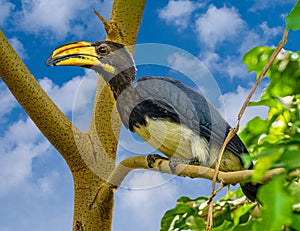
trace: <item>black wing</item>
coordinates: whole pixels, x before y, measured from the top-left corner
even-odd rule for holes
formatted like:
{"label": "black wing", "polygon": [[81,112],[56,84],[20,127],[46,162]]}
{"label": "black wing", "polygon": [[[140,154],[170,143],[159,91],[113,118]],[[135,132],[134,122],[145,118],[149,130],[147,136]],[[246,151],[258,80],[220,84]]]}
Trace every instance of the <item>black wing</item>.
{"label": "black wing", "polygon": [[[208,141],[212,140],[221,146],[223,143],[228,133],[230,128],[229,124],[225,121],[216,108],[212,105],[201,95],[199,93],[183,84],[179,81],[174,79],[163,77],[154,77],[151,76],[147,77],[142,77],[137,81],[136,90],[142,98],[151,103],[151,105],[161,109],[161,113],[164,112],[174,116],[171,118],[177,118],[179,122],[185,125],[194,131],[205,137]],[[244,145],[237,135],[229,142],[226,148],[233,153],[238,156],[243,153],[248,153]],[[161,116],[166,118],[168,116]]]}

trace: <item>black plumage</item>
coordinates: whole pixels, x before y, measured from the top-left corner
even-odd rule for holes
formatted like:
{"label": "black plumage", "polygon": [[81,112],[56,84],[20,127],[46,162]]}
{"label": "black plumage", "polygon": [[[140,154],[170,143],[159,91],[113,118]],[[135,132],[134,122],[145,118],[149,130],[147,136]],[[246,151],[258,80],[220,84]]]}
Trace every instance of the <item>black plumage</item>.
{"label": "black plumage", "polygon": [[[147,115],[153,114],[153,117],[171,119],[173,122],[185,124],[189,128],[207,139],[207,141],[213,140],[222,145],[228,133],[230,128],[229,124],[225,121],[216,108],[212,105],[200,94],[191,88],[174,79],[165,77],[156,77],[150,76],[148,77],[143,77],[137,81],[136,92],[143,98],[152,98],[152,104],[155,105],[149,108],[152,112],[144,113]],[[242,153],[248,153],[246,148],[237,135],[229,142],[226,148],[233,153],[238,156]],[[156,90],[160,87],[165,90],[160,91]],[[155,114],[154,107],[157,111]]]}
{"label": "black plumage", "polygon": [[[135,132],[154,147],[162,152],[170,158],[177,158],[181,159],[187,163],[205,165],[203,166],[214,167],[220,149],[230,129],[229,125],[222,117],[216,108],[209,103],[204,97],[194,90],[177,80],[165,77],[154,77],[150,76],[139,79],[134,87],[135,73],[136,69],[132,57],[123,45],[104,41],[93,43],[79,42],[77,46],[73,43],[60,47],[50,56],[47,62],[48,65],[71,65],[87,67],[93,69],[100,74],[110,86],[117,102],[117,108],[124,126],[134,132]],[[220,170],[227,171],[231,171],[242,170],[244,167],[241,158],[241,154],[248,154],[247,149],[236,134],[228,144],[222,160]],[[249,199],[254,200],[256,196],[258,186],[247,183],[241,187]]]}

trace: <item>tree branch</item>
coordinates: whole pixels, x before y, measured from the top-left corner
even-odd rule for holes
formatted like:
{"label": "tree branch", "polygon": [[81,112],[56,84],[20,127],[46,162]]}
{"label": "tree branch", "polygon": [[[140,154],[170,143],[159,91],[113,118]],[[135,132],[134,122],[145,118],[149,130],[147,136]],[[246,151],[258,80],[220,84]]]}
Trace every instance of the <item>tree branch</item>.
{"label": "tree branch", "polygon": [[[96,91],[94,106],[91,120],[89,128],[87,132],[94,146],[100,148],[97,155],[97,164],[92,167],[92,163],[90,166],[97,172],[99,168],[102,172],[101,177],[106,180],[115,165],[116,152],[121,124],[120,118],[115,106],[115,101],[111,90],[108,84],[99,75]],[[115,0],[113,6],[109,22],[95,10],[94,11],[97,16],[103,24],[107,34],[106,40],[120,43],[129,46],[129,50],[133,54],[134,50],[134,46],[138,32],[146,0]]]}
{"label": "tree branch", "polygon": [[[78,197],[78,203],[75,203],[74,213],[74,221],[78,220],[85,225],[96,223],[94,227],[88,230],[110,230],[111,226],[113,206],[113,191],[106,182],[108,178],[115,166],[116,153],[121,122],[115,106],[115,101],[111,89],[100,75],[97,83],[96,93],[91,121],[87,134],[93,150],[93,155],[84,155],[85,161],[90,169],[96,176],[91,175],[91,182],[85,181],[81,183],[81,179],[87,178],[84,171],[80,173],[75,178],[75,187],[77,181],[79,186],[86,185],[93,185],[93,189],[82,192],[75,193],[75,202]],[[107,34],[106,40],[117,42],[126,46],[130,46],[129,50],[133,55],[134,47],[144,8],[145,0],[114,0],[111,14],[110,21],[105,20],[96,10],[94,11],[103,24]],[[83,202],[86,207],[83,210],[81,206]],[[76,230],[76,221],[73,226],[73,230]],[[85,214],[91,214],[88,218]],[[97,177],[102,180],[97,180]],[[94,213],[90,212],[97,211]]]}
{"label": "tree branch", "polygon": [[[155,161],[153,169],[148,166],[147,157],[145,156],[135,156],[126,159],[120,162],[118,166],[113,171],[108,179],[108,181],[113,187],[117,188],[122,182],[124,178],[128,175],[130,171],[137,169],[145,169],[159,172],[164,173],[177,175],[183,177],[198,178],[202,178],[206,179],[213,180],[214,178],[215,169],[210,168],[202,166],[191,165],[183,164],[178,164],[176,167],[176,172],[172,173],[169,166],[169,161],[161,159]],[[241,170],[243,171],[227,172],[222,172],[220,170],[216,181],[224,184],[224,185],[241,183],[248,180],[254,172],[254,170]],[[282,168],[278,168],[267,171],[265,175],[262,177],[258,183],[265,183],[271,180],[272,175],[281,173],[285,170]]]}
{"label": "tree branch", "polygon": [[74,170],[78,169],[83,167],[78,160],[81,158],[76,146],[75,135],[77,136],[78,140],[85,142],[85,135],[80,132],[54,103],[45,92],[27,68],[9,43],[2,31],[0,31],[0,76],[11,92],[33,121],[35,124],[51,143],[61,154],[70,166],[74,166]]}
{"label": "tree branch", "polygon": [[[153,165],[153,169],[148,166],[147,156],[135,156],[133,157],[127,158],[119,163],[111,173],[107,181],[102,184],[98,189],[98,191],[94,199],[90,205],[90,209],[96,207],[103,203],[103,199],[102,195],[113,190],[116,190],[121,184],[126,176],[133,170],[140,169],[144,169],[164,173],[171,174],[183,177],[198,178],[202,178],[206,179],[213,180],[214,178],[215,169],[210,168],[202,166],[191,165],[183,164],[178,164],[176,167],[176,171],[173,173],[170,169],[168,160],[158,159]],[[222,185],[235,184],[248,181],[255,170],[241,170],[243,171],[227,172],[223,172],[219,171],[216,181],[222,183]],[[278,168],[267,171],[258,183],[265,183],[271,180],[273,175],[282,173],[285,170],[282,168]]]}
{"label": "tree branch", "polygon": [[115,0],[113,4],[113,9],[110,18],[110,23],[95,10],[94,11],[103,24],[107,34],[106,40],[115,42],[123,44],[128,47],[131,53],[133,54],[137,36],[142,17],[143,12],[146,0]]}

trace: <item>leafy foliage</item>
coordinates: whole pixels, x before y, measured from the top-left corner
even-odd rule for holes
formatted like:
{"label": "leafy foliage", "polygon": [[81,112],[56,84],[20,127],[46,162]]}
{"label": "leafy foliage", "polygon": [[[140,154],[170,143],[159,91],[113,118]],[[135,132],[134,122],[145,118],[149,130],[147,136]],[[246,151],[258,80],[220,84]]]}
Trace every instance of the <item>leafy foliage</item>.
{"label": "leafy foliage", "polygon": [[281,177],[277,177],[264,187],[262,188],[259,196],[259,200],[263,201],[263,207],[261,210],[261,220],[254,224],[255,230],[281,230],[285,226],[290,226],[292,222],[291,216],[293,211],[292,210],[292,206],[295,201],[294,198],[289,195],[282,184],[284,180],[283,176],[279,176]]}
{"label": "leafy foliage", "polygon": [[[296,170],[300,169],[300,66],[300,52],[283,51],[276,59],[267,73],[270,83],[263,93],[260,100],[256,102],[252,102],[249,106],[265,106],[269,108],[267,119],[256,117],[250,121],[240,134],[240,136],[248,148],[252,155],[252,160],[256,160],[255,173],[252,178],[252,181],[259,181],[266,171],[272,168],[281,167],[285,168],[285,172],[277,176],[269,183],[261,187],[258,196],[259,200],[262,205],[259,218],[252,215],[257,204],[251,203],[242,197],[240,191],[235,192],[215,203],[214,208],[214,231],[221,230],[235,231],[240,230],[282,230],[287,227],[290,230],[300,230],[300,191],[299,184],[294,180],[298,178]],[[206,198],[202,197],[193,200],[182,196],[178,201],[176,207],[166,213],[162,220],[161,230],[204,230],[207,215]],[[255,71],[258,75],[274,50],[268,47],[255,47],[245,55],[243,61],[248,67],[249,71]]]}
{"label": "leafy foliage", "polygon": [[[268,183],[260,187],[258,194],[259,205],[249,202],[243,195],[240,189],[235,192],[230,192],[228,196],[218,201],[214,204],[213,230],[235,231],[244,230],[269,230],[273,231],[288,230],[300,230],[300,185],[299,180],[300,156],[300,52],[281,51],[271,66],[266,75],[269,80],[269,85],[265,88],[259,101],[250,103],[249,106],[260,106],[269,107],[267,119],[256,117],[249,122],[240,134],[240,136],[250,151],[251,157],[244,156],[247,163],[255,159],[255,173],[252,177],[252,182],[258,182],[268,169],[280,167],[285,168],[284,172],[276,176]],[[205,230],[207,211],[207,199],[203,197],[192,199],[182,197],[178,199],[176,207],[166,212],[161,222],[161,230]],[[248,67],[249,72],[254,71],[258,77],[275,49],[268,47],[256,47],[245,54],[243,61]],[[286,19],[288,29],[300,29],[300,0]]]}
{"label": "leafy foliage", "polygon": [[[279,167],[285,168],[285,172],[277,176],[269,183],[261,187],[258,197],[262,205],[259,218],[252,216],[256,203],[251,203],[245,199],[240,191],[235,192],[215,203],[214,208],[214,226],[213,230],[230,230],[234,231],[241,230],[282,230],[289,227],[289,230],[300,230],[300,190],[299,185],[295,180],[298,176],[295,171],[300,169],[300,74],[300,57],[298,52],[283,51],[274,62],[267,73],[270,80],[270,83],[263,93],[260,100],[256,102],[252,102],[249,106],[265,106],[269,108],[268,117],[264,119],[257,117],[251,120],[240,134],[240,136],[253,155],[251,159],[256,160],[255,173],[252,178],[253,181],[258,181],[268,169]],[[186,197],[182,197],[178,199],[176,207],[166,212],[161,223],[161,230],[204,230],[207,213],[207,198],[200,197],[193,200]],[[274,50],[268,47],[256,47],[247,53],[244,57],[243,61],[248,67],[250,71],[260,72],[258,65],[262,68]]]}
{"label": "leafy foliage", "polygon": [[[187,197],[182,197],[177,200],[177,204],[175,208],[167,211],[162,219],[161,224],[161,231],[178,230],[205,230],[207,214],[208,214],[207,201],[208,198],[204,197],[200,197],[195,199],[191,199]],[[255,203],[250,204],[244,196],[240,189],[235,192],[230,192],[230,194],[216,203],[214,205],[214,229],[212,229],[216,231],[231,230],[244,230],[247,225],[251,216],[251,213],[254,209],[256,205]]]}
{"label": "leafy foliage", "polygon": [[[254,155],[253,159],[257,161],[255,168],[256,172],[253,176],[253,181],[258,181],[268,169],[276,167],[283,167],[286,171],[280,175],[275,177],[272,181],[262,187],[258,195],[259,199],[263,205],[260,218],[257,222],[253,223],[254,230],[281,230],[288,227],[291,230],[300,230],[299,219],[300,213],[294,209],[295,205],[299,203],[300,192],[299,183],[296,183],[297,176],[296,172],[299,168],[300,156],[300,74],[300,52],[282,51],[269,69],[268,75],[270,82],[259,101],[251,103],[250,106],[266,106],[269,108],[268,117],[264,119],[257,117],[250,121],[245,129],[241,132],[241,137]],[[258,47],[253,49],[245,55],[243,60],[250,70],[256,70],[251,60],[253,56],[257,58],[264,56],[269,57],[272,49],[267,47]],[[293,172],[293,177],[290,176]]]}
{"label": "leafy foliage", "polygon": [[195,230],[204,229],[205,227],[205,221],[198,215],[199,209],[198,209],[201,204],[206,202],[207,198],[203,197],[198,198],[194,200],[192,200],[187,197],[182,197],[177,200],[177,204],[175,208],[168,211],[166,213],[162,219],[161,225],[161,229],[162,231],[173,230],[184,230],[188,229]]}
{"label": "leafy foliage", "polygon": [[286,22],[287,26],[289,29],[298,30],[300,29],[300,1],[298,0],[295,6],[290,13],[286,18]]}

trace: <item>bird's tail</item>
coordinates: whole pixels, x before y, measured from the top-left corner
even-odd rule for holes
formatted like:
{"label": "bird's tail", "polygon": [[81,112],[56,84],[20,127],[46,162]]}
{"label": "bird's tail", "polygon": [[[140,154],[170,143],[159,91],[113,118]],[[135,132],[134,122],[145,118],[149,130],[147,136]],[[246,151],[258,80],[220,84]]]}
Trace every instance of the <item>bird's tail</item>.
{"label": "bird's tail", "polygon": [[256,200],[257,192],[259,188],[262,185],[257,183],[256,184],[250,183],[252,182],[248,182],[246,183],[241,185],[241,187],[243,192],[247,197],[249,199],[254,202]]}

